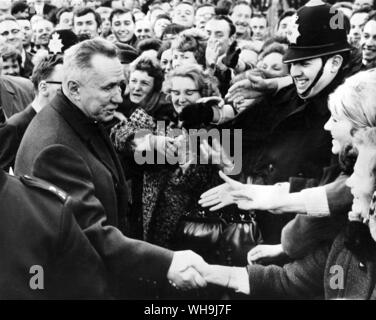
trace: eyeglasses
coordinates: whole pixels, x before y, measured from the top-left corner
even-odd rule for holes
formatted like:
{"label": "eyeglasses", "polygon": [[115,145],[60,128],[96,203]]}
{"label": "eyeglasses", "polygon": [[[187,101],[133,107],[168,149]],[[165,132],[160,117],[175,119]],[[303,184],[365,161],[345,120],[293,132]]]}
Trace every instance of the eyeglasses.
{"label": "eyeglasses", "polygon": [[59,81],[44,81],[47,83],[52,84],[56,84],[60,85],[63,83]]}
{"label": "eyeglasses", "polygon": [[11,32],[12,35],[16,35],[22,30],[18,29],[13,29],[10,31],[5,31],[1,33],[1,36],[6,37],[10,35]]}

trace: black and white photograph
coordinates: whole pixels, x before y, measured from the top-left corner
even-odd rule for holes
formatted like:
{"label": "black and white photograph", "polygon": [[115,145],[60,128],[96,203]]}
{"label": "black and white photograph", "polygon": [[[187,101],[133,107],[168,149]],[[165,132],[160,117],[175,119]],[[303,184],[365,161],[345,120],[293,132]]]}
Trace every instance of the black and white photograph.
{"label": "black and white photograph", "polygon": [[376,0],[0,0],[0,300],[128,300],[137,309],[135,319],[162,316],[166,319],[233,319],[236,307],[250,311],[255,300],[376,300]]}

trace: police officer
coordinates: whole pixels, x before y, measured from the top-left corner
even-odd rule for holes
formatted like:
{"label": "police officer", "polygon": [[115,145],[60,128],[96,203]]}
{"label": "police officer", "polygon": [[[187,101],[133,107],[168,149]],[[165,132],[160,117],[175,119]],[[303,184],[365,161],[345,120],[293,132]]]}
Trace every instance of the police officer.
{"label": "police officer", "polygon": [[[289,47],[283,59],[289,66],[293,83],[281,89],[274,95],[268,95],[258,101],[252,108],[245,111],[241,114],[231,123],[231,127],[242,129],[243,147],[242,170],[244,181],[250,181],[255,184],[271,185],[276,183],[289,181],[293,177],[299,177],[303,182],[307,179],[321,179],[323,168],[330,165],[332,160],[331,151],[331,137],[323,128],[330,116],[327,104],[328,95],[344,80],[344,67],[349,59],[350,46],[347,41],[345,26],[345,18],[341,12],[333,10],[331,6],[318,0],[311,0],[307,5],[300,8],[294,18],[294,23],[292,29],[288,31]],[[293,216],[281,216],[259,211],[256,215],[265,243],[270,244],[280,243],[281,229]],[[244,92],[252,88],[252,83],[248,82],[250,87],[243,88]],[[290,192],[299,191],[290,188]]]}
{"label": "police officer", "polygon": [[[333,160],[331,152],[331,138],[329,133],[324,130],[324,125],[330,116],[327,104],[328,96],[344,79],[344,67],[347,62],[351,48],[347,41],[347,36],[345,28],[345,18],[341,12],[333,10],[331,6],[318,0],[312,0],[297,11],[292,29],[288,33],[289,47],[283,59],[284,63],[289,64],[291,77],[294,85],[281,89],[273,98],[266,99],[266,108],[258,115],[259,123],[266,125],[262,128],[263,136],[258,142],[247,150],[249,158],[244,158],[248,166],[245,170],[247,178],[258,184],[265,184],[269,185],[289,180],[293,177],[298,177],[304,179],[320,179],[323,173],[323,168],[329,166]],[[276,216],[266,212],[257,212],[257,219],[266,243],[279,243],[282,227],[294,216]],[[254,134],[251,126],[248,136]],[[257,118],[250,121],[258,122]]]}
{"label": "police officer", "polygon": [[110,297],[107,288],[107,282],[102,261],[85,236],[74,219],[72,212],[76,210],[80,203],[76,203],[62,191],[44,181],[26,176],[18,178],[8,175],[0,169],[0,250],[2,254],[0,266],[0,299],[105,299]]}

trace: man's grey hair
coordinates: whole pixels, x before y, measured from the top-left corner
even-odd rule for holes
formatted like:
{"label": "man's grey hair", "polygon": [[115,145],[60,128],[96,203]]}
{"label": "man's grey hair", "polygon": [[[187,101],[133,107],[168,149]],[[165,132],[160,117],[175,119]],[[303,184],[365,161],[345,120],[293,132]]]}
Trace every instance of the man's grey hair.
{"label": "man's grey hair", "polygon": [[63,81],[63,88],[69,80],[82,80],[87,79],[91,72],[89,72],[93,69],[92,60],[93,56],[98,55],[102,55],[109,58],[117,58],[117,49],[115,45],[108,41],[100,38],[96,38],[94,39],[86,40],[75,45],[66,50],[64,54],[64,59],[63,70],[64,74]]}

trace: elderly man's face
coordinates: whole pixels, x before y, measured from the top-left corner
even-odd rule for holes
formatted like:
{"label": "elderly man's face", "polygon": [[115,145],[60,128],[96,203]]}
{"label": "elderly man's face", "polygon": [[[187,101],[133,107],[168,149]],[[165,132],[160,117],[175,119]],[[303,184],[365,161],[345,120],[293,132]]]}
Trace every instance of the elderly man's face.
{"label": "elderly man's face", "polygon": [[93,67],[92,70],[88,76],[88,81],[79,84],[80,109],[86,114],[86,116],[96,121],[105,122],[112,120],[119,103],[122,103],[122,95],[121,88],[125,79],[123,72],[122,66],[118,58],[109,58],[99,54],[93,56],[91,63]]}
{"label": "elderly man's face", "polygon": [[150,22],[146,19],[142,19],[144,20],[137,21],[135,25],[135,34],[139,40],[143,40],[149,38],[151,38],[153,35],[152,28]]}
{"label": "elderly man's face", "polygon": [[48,45],[50,36],[53,30],[53,24],[50,22],[46,20],[40,20],[35,27],[35,43],[39,45]]}
{"label": "elderly man's face", "polygon": [[19,25],[16,21],[4,20],[6,21],[0,22],[0,43],[4,43],[9,44],[15,47],[21,51],[22,47],[23,34]]}
{"label": "elderly man's face", "polygon": [[90,12],[85,15],[79,17],[77,16],[74,17],[74,31],[77,35],[86,34],[91,38],[94,38],[98,36],[98,30],[99,28],[94,15],[94,14]]}

